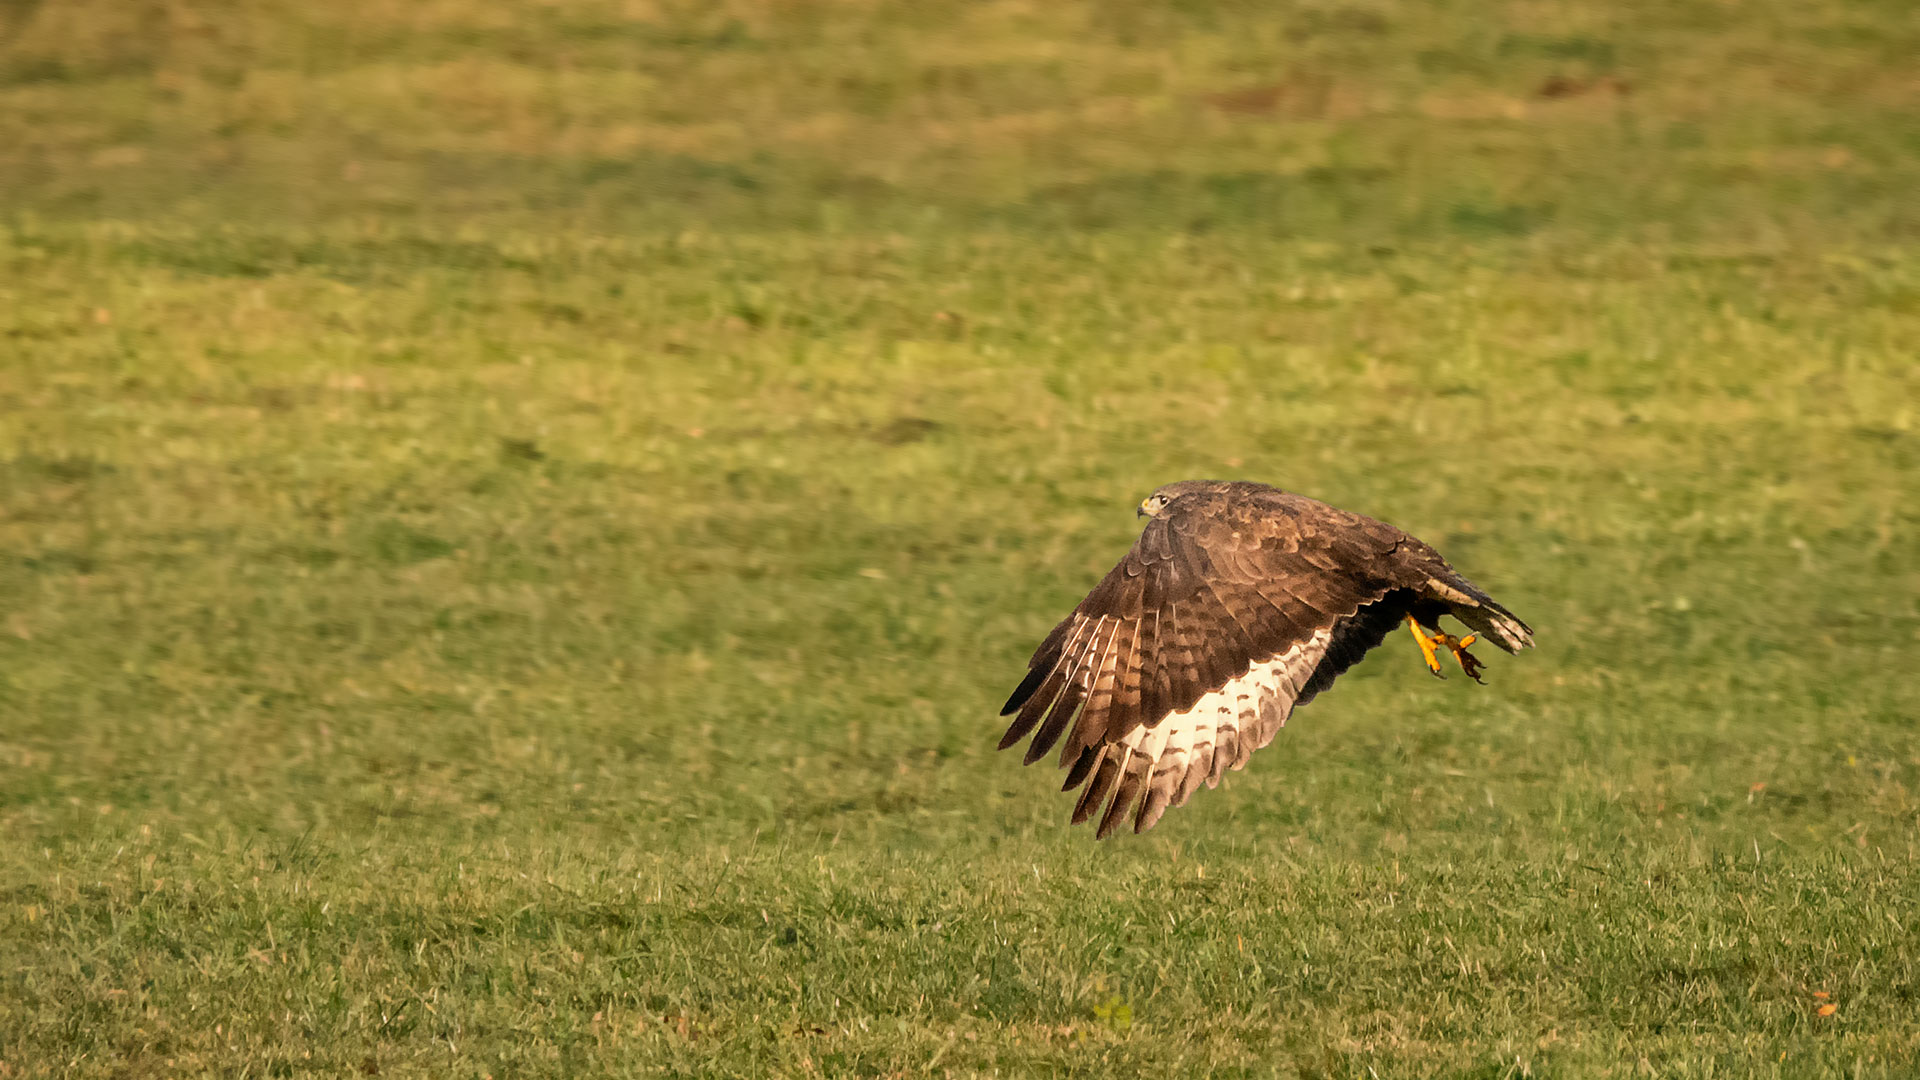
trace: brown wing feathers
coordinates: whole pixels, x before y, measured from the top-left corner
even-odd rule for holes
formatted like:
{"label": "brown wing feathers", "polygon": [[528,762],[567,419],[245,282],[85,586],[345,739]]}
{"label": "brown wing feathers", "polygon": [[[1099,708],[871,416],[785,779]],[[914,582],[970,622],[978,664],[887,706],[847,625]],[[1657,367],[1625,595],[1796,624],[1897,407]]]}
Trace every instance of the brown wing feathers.
{"label": "brown wing feathers", "polygon": [[1126,556],[1042,642],[1001,714],[1013,716],[1000,748],[1033,734],[1024,759],[1031,764],[1058,743],[1066,790],[1082,787],[1071,817],[1076,824],[1099,814],[1098,835],[1104,836],[1131,815],[1135,832],[1150,828],[1168,807],[1182,805],[1202,783],[1212,786],[1273,738],[1294,707],[1310,700],[1390,633],[1410,609],[1440,606],[1510,651],[1531,643],[1531,629],[1455,573],[1430,547],[1388,525],[1262,485],[1185,483],[1150,521]]}
{"label": "brown wing feathers", "polygon": [[1035,698],[1049,702],[1032,711],[1035,716],[1045,711],[1045,720],[1034,736],[1023,763],[1030,764],[1039,759],[1058,739],[1066,724],[1083,701],[1092,663],[1097,662],[1102,635],[1113,619],[1103,615],[1083,622],[1073,639],[1073,643],[1058,663],[1055,674],[1049,680],[1049,685],[1057,682],[1056,697],[1046,697],[1047,684],[1042,686],[1042,693]]}
{"label": "brown wing feathers", "polygon": [[1060,764],[1065,767],[1098,741],[1108,726],[1128,724],[1124,681],[1127,674],[1137,672],[1138,666],[1133,657],[1141,620],[1137,618],[1117,620],[1112,642],[1099,667],[1095,691],[1066,742],[1062,745]]}
{"label": "brown wing feathers", "polygon": [[[1131,551],[1044,640],[1002,712],[1015,715],[999,745],[1005,748],[1033,733],[1023,759],[1031,764],[1058,743],[1066,790],[1085,785],[1072,813],[1077,824],[1104,808],[1097,831],[1104,836],[1132,811],[1136,831],[1150,827],[1169,805],[1179,805],[1202,782],[1213,784],[1271,738],[1308,685],[1328,641],[1325,632],[1386,588],[1330,571],[1327,564],[1377,561],[1378,552],[1331,551],[1316,533],[1282,515],[1270,522],[1221,515],[1217,502],[1174,508],[1149,522]],[[1291,665],[1268,662],[1291,655]],[[1319,652],[1300,652],[1312,641]]]}

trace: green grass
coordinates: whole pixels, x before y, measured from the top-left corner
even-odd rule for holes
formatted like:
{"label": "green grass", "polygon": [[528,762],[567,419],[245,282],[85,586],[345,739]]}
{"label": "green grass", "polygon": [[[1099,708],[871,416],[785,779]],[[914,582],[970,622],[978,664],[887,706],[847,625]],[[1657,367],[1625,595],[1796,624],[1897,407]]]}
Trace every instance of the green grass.
{"label": "green grass", "polygon": [[[0,1072],[0,1076],[1913,1076],[1920,1063],[1920,403],[1920,110],[1909,66],[1920,32],[1904,3],[1426,6],[1087,4],[149,4],[0,4]],[[1250,766],[1142,836],[1092,844],[1050,771],[993,751],[997,709],[1038,639],[1131,542],[1140,495],[1188,475],[1260,478],[1390,520],[1421,535],[1540,630],[1539,650],[1493,661],[1488,687],[1431,680],[1397,639],[1308,708]]]}

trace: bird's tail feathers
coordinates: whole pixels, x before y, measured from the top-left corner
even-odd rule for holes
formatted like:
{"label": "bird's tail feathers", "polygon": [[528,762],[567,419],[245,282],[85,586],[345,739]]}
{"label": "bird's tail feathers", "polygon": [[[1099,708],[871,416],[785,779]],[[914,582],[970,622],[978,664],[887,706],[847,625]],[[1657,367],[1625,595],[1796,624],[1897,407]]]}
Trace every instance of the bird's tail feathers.
{"label": "bird's tail feathers", "polygon": [[1519,649],[1533,646],[1533,635],[1530,627],[1502,605],[1462,578],[1458,583],[1470,599],[1469,603],[1453,603],[1449,605],[1450,613],[1461,622],[1508,653],[1516,653]]}

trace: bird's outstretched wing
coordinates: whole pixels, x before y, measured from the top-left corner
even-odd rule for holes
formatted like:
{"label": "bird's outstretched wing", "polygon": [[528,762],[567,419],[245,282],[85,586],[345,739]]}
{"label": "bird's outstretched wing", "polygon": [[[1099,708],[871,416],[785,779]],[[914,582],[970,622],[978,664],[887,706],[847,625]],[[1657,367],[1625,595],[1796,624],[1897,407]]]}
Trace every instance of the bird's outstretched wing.
{"label": "bird's outstretched wing", "polygon": [[1030,670],[1001,712],[1014,717],[999,746],[1007,748],[1032,732],[1024,760],[1031,764],[1059,743],[1061,766],[1070,768],[1063,791],[1086,785],[1072,814],[1076,824],[1102,811],[1096,833],[1104,838],[1131,812],[1136,833],[1151,827],[1169,805],[1181,805],[1204,781],[1210,788],[1273,738],[1296,705],[1304,703],[1385,636],[1407,612],[1427,574],[1428,548],[1388,525],[1273,488],[1256,499],[1232,498],[1213,492],[1182,496],[1152,519],[1126,556],[1046,638],[1030,660]]}

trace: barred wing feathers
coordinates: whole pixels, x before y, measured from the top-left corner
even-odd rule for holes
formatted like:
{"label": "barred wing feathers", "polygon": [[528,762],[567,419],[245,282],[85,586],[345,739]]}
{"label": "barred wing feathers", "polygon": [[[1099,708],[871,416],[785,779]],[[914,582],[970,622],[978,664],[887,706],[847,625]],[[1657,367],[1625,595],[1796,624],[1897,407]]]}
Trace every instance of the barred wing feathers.
{"label": "barred wing feathers", "polygon": [[1043,641],[1001,713],[1014,717],[999,745],[1004,749],[1033,734],[1024,761],[1033,763],[1058,744],[1068,790],[1085,785],[1072,814],[1075,824],[1099,814],[1097,834],[1104,837],[1130,816],[1136,833],[1151,828],[1168,806],[1183,804],[1203,782],[1210,788],[1273,739],[1295,706],[1310,698],[1396,626],[1425,571],[1408,563],[1408,537],[1388,525],[1264,486],[1256,491],[1208,491],[1181,496],[1150,521],[1128,554]]}

